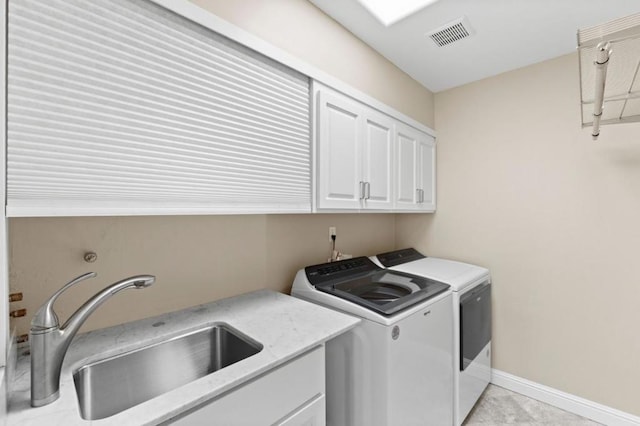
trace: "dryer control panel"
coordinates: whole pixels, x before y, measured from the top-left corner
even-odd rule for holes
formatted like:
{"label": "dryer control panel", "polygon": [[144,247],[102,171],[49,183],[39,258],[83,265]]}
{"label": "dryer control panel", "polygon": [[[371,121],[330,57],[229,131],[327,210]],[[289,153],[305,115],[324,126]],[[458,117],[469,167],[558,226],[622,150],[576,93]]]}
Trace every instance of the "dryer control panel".
{"label": "dryer control panel", "polygon": [[408,248],[380,254],[376,256],[379,261],[384,267],[388,268],[413,261],[425,258],[426,257],[413,248]]}

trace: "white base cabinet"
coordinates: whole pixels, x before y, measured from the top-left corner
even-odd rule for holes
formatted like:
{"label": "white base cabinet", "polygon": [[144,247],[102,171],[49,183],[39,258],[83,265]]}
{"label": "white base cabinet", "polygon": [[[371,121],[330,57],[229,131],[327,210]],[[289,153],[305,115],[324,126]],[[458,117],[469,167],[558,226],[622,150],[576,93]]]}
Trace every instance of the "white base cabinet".
{"label": "white base cabinet", "polygon": [[230,391],[176,419],[172,419],[167,424],[186,426],[218,425],[231,426],[267,425],[298,426],[325,426],[325,348],[321,346],[257,378]]}
{"label": "white base cabinet", "polygon": [[316,211],[416,211],[435,212],[435,141],[434,137],[341,93],[314,82],[316,163]]}

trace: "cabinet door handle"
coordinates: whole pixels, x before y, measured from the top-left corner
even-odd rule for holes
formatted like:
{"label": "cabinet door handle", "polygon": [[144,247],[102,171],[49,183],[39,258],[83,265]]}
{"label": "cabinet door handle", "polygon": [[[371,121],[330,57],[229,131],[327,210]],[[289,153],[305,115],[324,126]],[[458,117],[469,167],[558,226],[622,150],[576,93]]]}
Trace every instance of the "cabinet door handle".
{"label": "cabinet door handle", "polygon": [[365,195],[364,199],[366,200],[370,199],[370,182],[365,182]]}
{"label": "cabinet door handle", "polygon": [[358,198],[362,200],[365,199],[365,182],[361,181],[359,183],[359,191],[360,193]]}
{"label": "cabinet door handle", "polygon": [[421,203],[421,189],[416,189],[416,201],[418,204]]}
{"label": "cabinet door handle", "polygon": [[421,196],[420,201],[422,203],[424,203],[424,191],[422,188],[420,191]]}

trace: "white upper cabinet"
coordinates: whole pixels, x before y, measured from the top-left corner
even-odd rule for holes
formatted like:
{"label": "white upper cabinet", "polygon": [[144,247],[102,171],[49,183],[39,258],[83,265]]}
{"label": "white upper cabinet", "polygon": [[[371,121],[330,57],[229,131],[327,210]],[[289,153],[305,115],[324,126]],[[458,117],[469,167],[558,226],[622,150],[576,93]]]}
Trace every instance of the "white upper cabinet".
{"label": "white upper cabinet", "polygon": [[308,77],[160,6],[148,1],[114,0],[108,2],[12,0],[8,2],[7,213],[11,216],[311,212],[311,173],[309,77]]}
{"label": "white upper cabinet", "polygon": [[318,209],[391,209],[393,202],[392,196],[393,140],[393,119],[346,96],[323,87],[318,93],[317,153],[318,157],[317,170],[318,193],[317,205]]}
{"label": "white upper cabinet", "polygon": [[420,205],[420,210],[431,212],[435,212],[436,206],[436,148],[435,139],[428,135],[422,135],[425,137],[418,142],[418,162],[417,166],[418,172],[418,188],[421,192],[421,198],[417,201]]}
{"label": "white upper cabinet", "polygon": [[397,208],[413,208],[417,206],[418,194],[417,154],[418,134],[410,128],[405,126],[397,126],[397,167],[395,200]]}
{"label": "white upper cabinet", "polygon": [[393,205],[392,191],[393,165],[393,143],[394,139],[393,120],[389,117],[369,109],[363,118],[364,125],[362,153],[363,207],[370,209],[391,209]]}
{"label": "white upper cabinet", "polygon": [[320,91],[318,98],[319,105],[318,124],[318,138],[319,142],[318,157],[318,174],[317,179],[319,191],[318,207],[332,209],[356,209],[360,207],[362,193],[361,182],[361,165],[362,109],[359,104],[329,91]]}
{"label": "white upper cabinet", "polygon": [[395,206],[397,210],[401,210],[433,212],[436,206],[435,201],[435,141],[433,137],[401,123],[396,124],[397,152]]}
{"label": "white upper cabinet", "polygon": [[320,210],[339,210],[418,211],[433,212],[435,208],[435,142],[433,137],[392,117],[347,96],[316,83],[314,87],[317,101],[316,150],[317,154],[316,173],[317,190],[316,197],[316,208]]}

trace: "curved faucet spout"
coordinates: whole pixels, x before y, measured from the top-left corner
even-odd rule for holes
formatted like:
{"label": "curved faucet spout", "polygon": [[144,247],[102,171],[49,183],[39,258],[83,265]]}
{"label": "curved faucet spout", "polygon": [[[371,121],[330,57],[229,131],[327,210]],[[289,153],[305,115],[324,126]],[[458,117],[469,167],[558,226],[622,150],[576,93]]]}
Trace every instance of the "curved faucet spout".
{"label": "curved faucet spout", "polygon": [[30,333],[31,355],[31,405],[37,407],[51,403],[59,397],[59,382],[61,369],[65,354],[73,338],[84,322],[100,305],[117,292],[130,288],[145,288],[155,283],[155,277],[151,275],[138,275],[117,282],[103,289],[88,300],[60,327],[58,318],[53,309],[53,304],[60,294],[73,285],[88,278],[92,278],[97,275],[92,272],[78,277],[67,284],[49,298],[38,311],[32,320]]}
{"label": "curved faucet spout", "polygon": [[96,294],[86,302],[73,314],[68,319],[61,328],[61,331],[71,339],[86,320],[93,312],[111,296],[120,291],[131,288],[139,289],[148,287],[154,283],[156,277],[149,275],[139,275],[119,281],[105,288]]}

